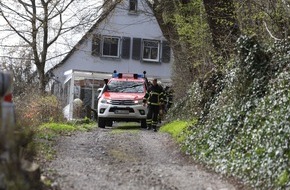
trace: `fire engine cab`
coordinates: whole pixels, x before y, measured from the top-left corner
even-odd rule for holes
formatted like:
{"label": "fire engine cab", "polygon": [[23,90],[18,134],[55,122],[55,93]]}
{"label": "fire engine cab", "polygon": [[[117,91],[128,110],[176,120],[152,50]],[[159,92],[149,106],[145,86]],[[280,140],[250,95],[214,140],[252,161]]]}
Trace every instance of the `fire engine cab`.
{"label": "fire engine cab", "polygon": [[146,122],[147,108],[143,104],[143,98],[146,92],[147,86],[147,80],[145,76],[146,72],[144,70],[143,74],[120,73],[114,72],[111,79],[105,79],[105,84],[102,91],[98,101],[98,126],[101,128],[105,128],[105,126],[112,126],[114,121],[136,122],[140,122],[142,128],[146,127]]}

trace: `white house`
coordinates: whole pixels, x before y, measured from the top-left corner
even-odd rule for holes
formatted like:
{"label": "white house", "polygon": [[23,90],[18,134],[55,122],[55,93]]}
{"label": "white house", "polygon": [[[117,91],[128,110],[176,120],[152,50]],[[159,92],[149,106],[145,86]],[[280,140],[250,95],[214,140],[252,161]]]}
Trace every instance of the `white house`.
{"label": "white house", "polygon": [[55,79],[54,88],[54,93],[58,92],[64,99],[66,103],[65,116],[69,119],[75,118],[73,111],[73,100],[79,98],[83,101],[84,105],[88,105],[93,108],[96,108],[97,89],[103,86],[103,79],[110,78],[113,71],[125,73],[142,73],[146,70],[148,78],[157,78],[164,83],[170,83],[171,73],[171,68],[173,60],[171,50],[154,16],[149,4],[144,0],[113,0],[111,1],[105,0],[105,2],[112,2],[104,8],[99,20],[75,46],[65,58],[57,65],[50,70]]}

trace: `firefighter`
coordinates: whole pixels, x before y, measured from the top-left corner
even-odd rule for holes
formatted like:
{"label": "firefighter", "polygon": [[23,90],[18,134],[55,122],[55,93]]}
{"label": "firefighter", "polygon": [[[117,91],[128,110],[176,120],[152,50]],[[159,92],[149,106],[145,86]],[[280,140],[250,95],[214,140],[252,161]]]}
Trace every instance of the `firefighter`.
{"label": "firefighter", "polygon": [[146,122],[147,126],[147,130],[151,130],[152,127],[155,133],[157,130],[158,116],[160,108],[160,104],[164,103],[163,102],[164,95],[163,92],[164,92],[162,87],[157,83],[157,79],[154,79],[151,86],[148,89],[143,99],[143,103],[148,105],[148,112]]}

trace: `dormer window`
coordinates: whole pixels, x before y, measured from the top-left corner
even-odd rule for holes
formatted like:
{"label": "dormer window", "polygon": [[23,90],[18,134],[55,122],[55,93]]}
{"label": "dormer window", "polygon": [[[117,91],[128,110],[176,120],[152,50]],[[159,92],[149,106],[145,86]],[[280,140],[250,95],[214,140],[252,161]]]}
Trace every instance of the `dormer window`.
{"label": "dormer window", "polygon": [[137,11],[137,0],[129,0],[129,12],[132,13],[136,13]]}

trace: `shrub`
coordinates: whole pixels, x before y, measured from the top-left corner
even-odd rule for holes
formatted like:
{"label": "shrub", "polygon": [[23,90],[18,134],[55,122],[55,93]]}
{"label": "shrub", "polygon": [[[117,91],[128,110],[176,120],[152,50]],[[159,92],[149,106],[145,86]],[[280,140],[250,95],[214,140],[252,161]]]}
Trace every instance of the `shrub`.
{"label": "shrub", "polygon": [[31,91],[26,93],[24,92],[19,96],[14,97],[14,102],[16,109],[16,125],[7,126],[4,133],[2,128],[1,130],[0,137],[0,189],[21,189],[26,190],[40,189],[41,184],[40,179],[40,174],[38,168],[35,168],[34,174],[32,176],[30,169],[25,169],[22,167],[28,164],[23,164],[24,162],[28,163],[34,161],[36,153],[36,148],[33,142],[34,133],[36,129],[34,127],[38,126],[43,122],[52,120],[55,121],[62,121],[62,113],[57,99],[53,96],[41,96]]}
{"label": "shrub", "polygon": [[[222,88],[212,99],[206,98],[208,107],[205,107],[201,110],[207,109],[207,114],[202,115],[197,124],[191,126],[183,145],[187,149],[187,153],[192,155],[198,160],[212,167],[217,171],[224,174],[233,175],[239,178],[255,187],[263,188],[267,189],[280,188],[290,185],[289,172],[289,168],[290,150],[289,146],[290,132],[290,91],[290,71],[290,58],[289,54],[290,46],[290,41],[283,41],[276,43],[268,50],[260,45],[254,37],[252,38],[242,36],[238,42],[239,59],[227,71],[224,78],[219,83]],[[200,90],[200,94],[204,95]]]}
{"label": "shrub", "polygon": [[17,116],[17,121],[22,121],[20,122],[24,125],[31,126],[38,126],[42,124],[43,123],[51,121],[59,122],[64,120],[61,104],[60,103],[56,97],[52,95],[45,95],[43,96],[36,93],[34,94],[29,94],[27,93],[22,96],[15,99],[16,110]]}

